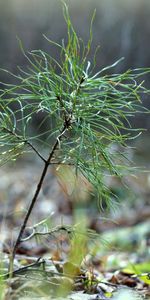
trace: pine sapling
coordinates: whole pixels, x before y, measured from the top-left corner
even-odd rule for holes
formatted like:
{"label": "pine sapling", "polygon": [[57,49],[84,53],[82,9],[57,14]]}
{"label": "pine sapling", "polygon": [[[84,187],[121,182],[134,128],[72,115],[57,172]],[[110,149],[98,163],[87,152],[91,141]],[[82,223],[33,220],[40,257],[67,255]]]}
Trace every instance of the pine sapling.
{"label": "pine sapling", "polygon": [[[22,241],[23,234],[30,216],[42,187],[47,172],[50,165],[70,165],[73,169],[76,175],[81,172],[93,186],[93,190],[97,193],[100,207],[105,200],[105,205],[111,205],[111,194],[106,183],[106,178],[110,176],[117,176],[121,178],[129,170],[130,164],[125,159],[126,142],[134,137],[135,133],[130,124],[129,119],[142,109],[141,102],[141,95],[150,92],[143,86],[143,82],[140,79],[143,75],[149,72],[150,68],[129,70],[120,74],[110,74],[110,70],[116,66],[121,60],[119,60],[111,65],[104,68],[95,73],[95,56],[92,62],[88,60],[92,41],[92,18],[90,30],[90,37],[87,45],[78,37],[70,19],[67,6],[64,3],[64,15],[67,26],[68,39],[60,44],[54,42],[45,37],[49,43],[55,45],[60,51],[60,59],[58,61],[47,53],[41,50],[33,51],[27,55],[24,51],[20,42],[22,50],[27,59],[29,66],[26,71],[19,69],[20,75],[13,75],[18,83],[14,84],[6,84],[5,88],[1,90],[0,101],[0,163],[3,164],[11,160],[16,160],[20,154],[24,153],[30,149],[43,163],[43,169],[33,197],[31,201],[12,251],[11,258],[10,271],[11,275],[13,271],[13,261],[18,247]],[[45,123],[49,126],[48,130],[44,130],[38,134],[33,135],[31,129],[32,123],[35,117],[37,118],[39,114],[44,117],[38,128],[42,127]],[[45,149],[47,149],[47,155],[45,158]],[[114,145],[117,145],[115,152]]]}

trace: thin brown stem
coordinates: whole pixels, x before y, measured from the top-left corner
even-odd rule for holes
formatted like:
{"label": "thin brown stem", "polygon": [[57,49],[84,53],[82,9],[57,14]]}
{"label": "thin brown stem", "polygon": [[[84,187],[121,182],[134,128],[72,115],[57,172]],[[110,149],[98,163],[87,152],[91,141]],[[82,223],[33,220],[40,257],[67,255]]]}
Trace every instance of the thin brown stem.
{"label": "thin brown stem", "polygon": [[64,125],[60,133],[57,137],[55,142],[52,148],[47,160],[44,163],[44,167],[38,184],[36,190],[26,214],[22,225],[20,230],[16,241],[13,248],[10,260],[10,265],[9,267],[10,277],[12,273],[13,275],[13,263],[16,253],[18,247],[21,241],[22,237],[23,234],[32,211],[35,204],[37,200],[39,194],[41,190],[42,185],[46,175],[48,168],[53,157],[57,148],[59,145],[60,141],[70,126],[71,119],[69,122],[69,120],[66,122],[64,122]]}
{"label": "thin brown stem", "polygon": [[30,145],[30,149],[31,147],[35,153],[40,157],[42,161],[46,163],[46,160],[39,152],[27,139],[25,142],[29,147]]}
{"label": "thin brown stem", "polygon": [[5,127],[1,128],[6,131],[10,134],[17,138],[17,140],[18,140],[23,143],[26,144],[31,148],[32,148],[33,151],[39,156],[42,161],[46,162],[46,160],[39,152],[32,144],[29,140],[25,139],[24,139],[20,136],[11,130]]}

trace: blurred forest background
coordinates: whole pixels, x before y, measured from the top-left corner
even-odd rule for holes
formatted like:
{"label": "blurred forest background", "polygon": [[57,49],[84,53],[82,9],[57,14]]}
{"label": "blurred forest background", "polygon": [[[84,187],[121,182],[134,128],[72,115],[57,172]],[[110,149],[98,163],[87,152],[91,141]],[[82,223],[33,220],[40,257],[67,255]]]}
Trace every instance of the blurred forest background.
{"label": "blurred forest background", "polygon": [[[150,1],[148,0],[95,0],[69,0],[65,2],[69,5],[70,15],[75,28],[78,34],[85,42],[88,40],[90,23],[94,9],[96,8],[96,14],[93,26],[93,48],[91,54],[92,55],[96,46],[99,45],[100,49],[97,58],[97,67],[98,69],[112,63],[122,57],[125,57],[124,61],[119,64],[114,71],[119,72],[123,71],[128,68],[145,67],[149,67],[150,59]],[[57,57],[57,50],[49,44],[43,36],[43,33],[49,38],[59,43],[66,37],[66,25],[63,17],[61,0],[0,0],[0,67],[11,71],[18,74],[17,65],[22,67],[27,65],[26,59],[21,52],[18,42],[17,37],[22,41],[25,50],[28,51],[35,49],[42,49]],[[134,120],[133,125],[146,128],[150,131],[150,120],[149,116],[138,115]],[[0,73],[0,82],[13,80],[6,73]],[[150,108],[150,100],[146,98],[142,100],[146,106]],[[146,81],[146,86],[150,85],[148,75]]]}

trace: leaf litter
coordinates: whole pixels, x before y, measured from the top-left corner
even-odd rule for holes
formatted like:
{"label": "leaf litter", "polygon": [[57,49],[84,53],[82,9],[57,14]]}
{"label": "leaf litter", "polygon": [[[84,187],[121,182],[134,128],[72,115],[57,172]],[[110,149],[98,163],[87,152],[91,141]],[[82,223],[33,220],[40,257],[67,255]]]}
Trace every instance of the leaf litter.
{"label": "leaf litter", "polygon": [[[139,216],[139,205],[134,210],[133,224],[129,218],[129,214],[122,216],[122,212],[116,217],[112,216],[105,220],[103,214],[101,220],[99,214],[96,210],[90,214],[87,208],[86,199],[81,203],[74,204],[61,189],[53,177],[53,170],[49,172],[32,219],[25,232],[22,243],[18,249],[15,261],[15,268],[13,278],[9,278],[8,269],[10,249],[16,235],[16,228],[20,226],[21,218],[24,214],[29,197],[33,190],[37,175],[37,163],[33,162],[30,170],[26,166],[26,162],[21,161],[15,171],[13,167],[5,167],[1,169],[1,190],[0,194],[1,220],[1,266],[0,285],[4,300],[10,299],[15,300],[39,299],[43,300],[55,298],[73,300],[83,299],[87,300],[102,299],[112,299],[116,300],[131,299],[150,299],[150,223],[147,209],[147,217],[141,217],[142,213],[147,207],[147,200],[143,201],[143,208]],[[79,216],[83,209],[88,215],[85,225],[78,217],[77,225],[73,225],[75,216],[75,208]],[[114,188],[120,188],[118,184],[114,183]],[[130,209],[130,205],[125,208],[128,213]],[[48,208],[49,217],[47,219],[47,208]],[[91,206],[89,198],[87,203]],[[95,220],[101,221],[94,224]]]}

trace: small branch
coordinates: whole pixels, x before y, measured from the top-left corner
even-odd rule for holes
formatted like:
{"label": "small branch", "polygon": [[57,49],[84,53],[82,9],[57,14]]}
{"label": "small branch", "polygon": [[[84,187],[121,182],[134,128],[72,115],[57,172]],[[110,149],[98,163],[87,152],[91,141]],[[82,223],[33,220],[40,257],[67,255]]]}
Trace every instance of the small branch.
{"label": "small branch", "polygon": [[[82,85],[82,84],[85,80],[84,76],[83,78],[82,76],[78,83],[76,88],[73,92],[75,96],[75,98],[78,94]],[[74,99],[75,100],[73,104],[73,107],[71,113],[71,117],[72,117],[74,109],[75,109],[76,104],[76,100]]]}
{"label": "small branch", "polygon": [[45,164],[46,162],[46,160],[39,152],[27,139],[26,141],[23,141],[28,145],[29,145],[40,158]]}
{"label": "small branch", "polygon": [[48,231],[44,232],[40,232],[36,231],[36,230],[33,226],[33,229],[32,227],[33,231],[30,235],[25,238],[21,239],[20,242],[25,242],[37,236],[53,235],[53,234],[58,232],[61,231],[65,231],[69,234],[73,233],[75,231],[74,228],[73,228],[70,226],[65,226],[59,225],[53,228]]}
{"label": "small branch", "polygon": [[61,96],[57,95],[57,100],[59,101],[61,109],[62,109],[64,116],[65,121],[69,120],[67,119],[70,118],[70,113],[65,107],[62,99]]}
{"label": "small branch", "polygon": [[40,158],[43,162],[46,162],[46,160],[39,152],[27,139],[22,139],[22,137],[21,137],[11,130],[5,127],[3,127],[2,130],[4,130],[8,132],[10,134],[16,137],[19,141],[24,143],[31,147],[34,151]]}
{"label": "small branch", "polygon": [[93,238],[98,237],[98,234],[91,230],[90,229],[86,231],[86,233],[81,232],[83,231],[77,230],[75,226],[63,225],[59,225],[49,230],[44,232],[36,231],[36,228],[33,227],[32,230],[33,230],[31,234],[25,238],[21,239],[20,243],[21,242],[25,242],[29,240],[38,236],[43,236],[52,235],[56,233],[61,231],[65,231],[68,235],[75,234],[84,234],[88,236],[89,238]]}
{"label": "small branch", "polygon": [[[37,267],[41,265],[41,264],[45,264],[45,260],[41,260],[41,257],[39,257],[36,261],[26,266],[20,268],[16,270],[14,270],[12,275],[17,275],[15,274],[21,273],[29,269],[30,268],[34,267],[35,266]],[[11,274],[9,272],[1,275],[0,274],[0,279],[2,278],[4,279],[10,277]]]}

